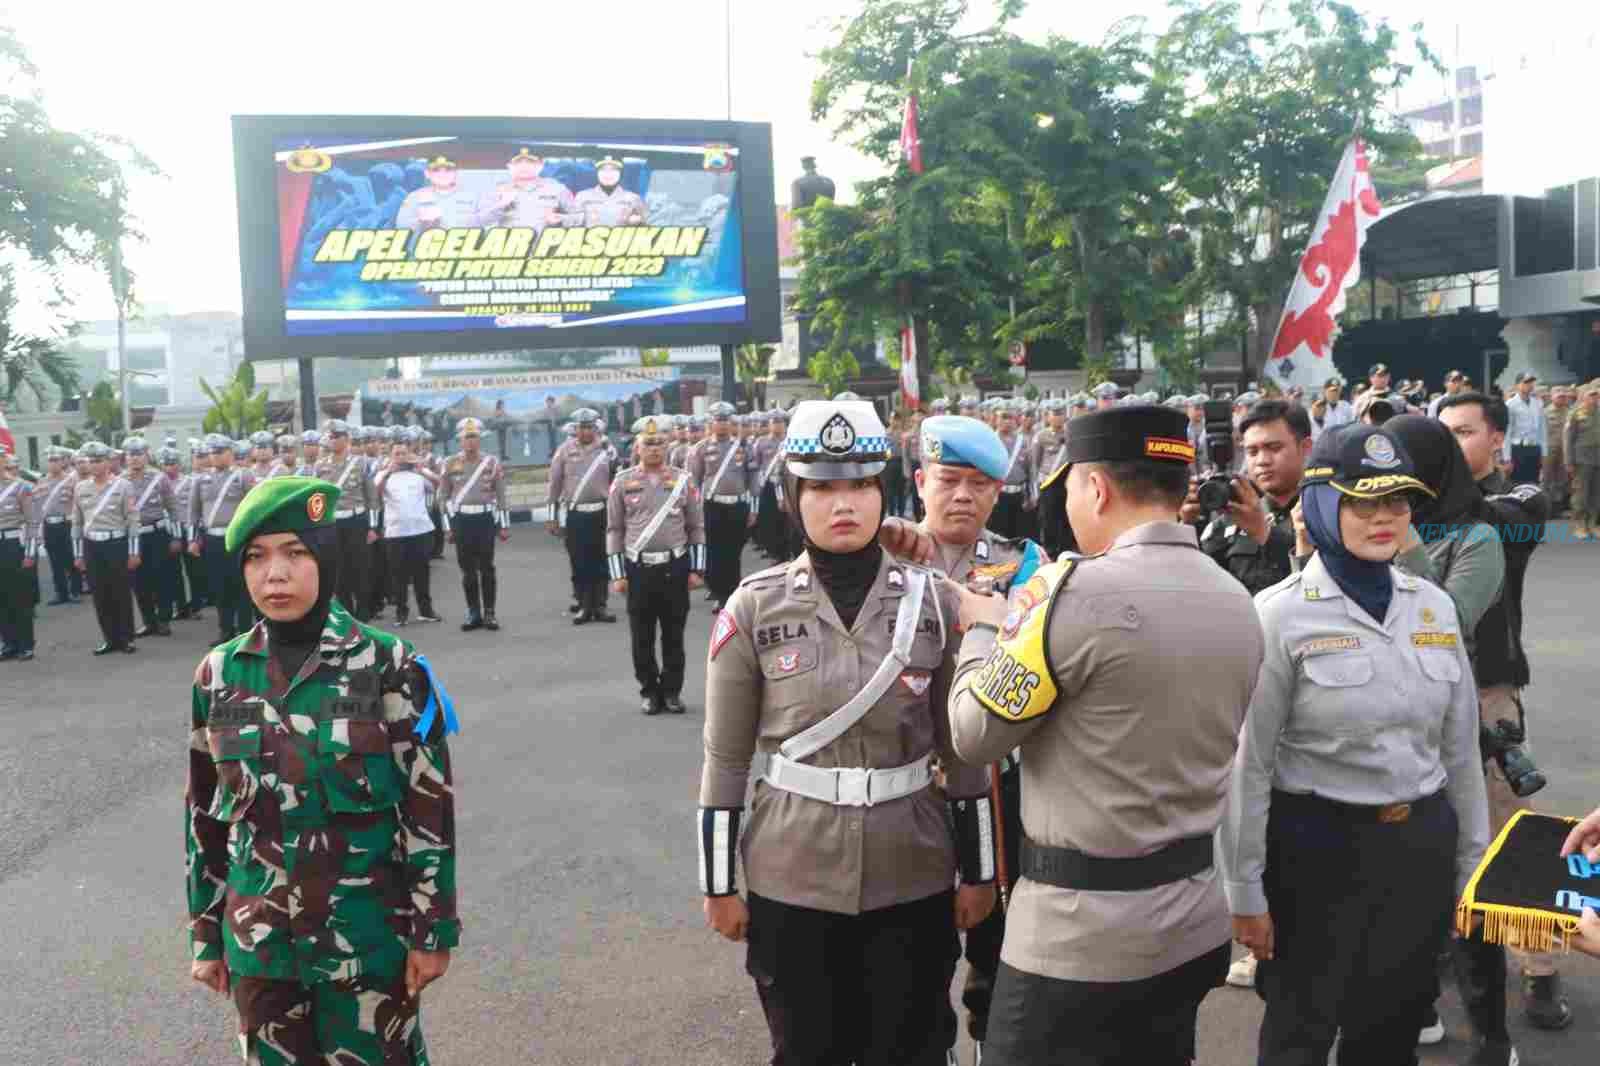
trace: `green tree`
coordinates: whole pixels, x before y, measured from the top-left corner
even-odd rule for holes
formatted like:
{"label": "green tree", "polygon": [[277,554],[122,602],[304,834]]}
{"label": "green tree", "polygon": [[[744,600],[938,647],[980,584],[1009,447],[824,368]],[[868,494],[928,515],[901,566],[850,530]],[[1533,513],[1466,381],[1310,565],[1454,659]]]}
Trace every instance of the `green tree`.
{"label": "green tree", "polygon": [[203,427],[206,433],[221,432],[235,439],[243,438],[247,433],[267,428],[267,390],[255,391],[255,379],[252,364],[247,361],[241,363],[233,378],[219,391],[214,389],[202,378],[199,385],[213,404],[203,419]]}
{"label": "green tree", "polygon": [[100,381],[93,388],[85,401],[84,410],[86,426],[90,437],[107,444],[116,444],[122,429],[121,396],[108,381]]}
{"label": "green tree", "polygon": [[[1188,224],[1201,234],[1201,270],[1207,288],[1230,297],[1255,328],[1253,366],[1261,366],[1280,317],[1286,293],[1340,157],[1354,132],[1364,136],[1382,189],[1385,173],[1396,177],[1397,191],[1412,187],[1420,144],[1386,104],[1414,71],[1401,57],[1402,36],[1384,20],[1372,21],[1352,7],[1329,0],[1290,0],[1261,7],[1258,31],[1243,30],[1237,0],[1173,0],[1176,16],[1155,50],[1155,63],[1173,83],[1191,87],[1178,132],[1176,182],[1185,200]],[[1414,25],[1414,45],[1425,60],[1437,64]]]}

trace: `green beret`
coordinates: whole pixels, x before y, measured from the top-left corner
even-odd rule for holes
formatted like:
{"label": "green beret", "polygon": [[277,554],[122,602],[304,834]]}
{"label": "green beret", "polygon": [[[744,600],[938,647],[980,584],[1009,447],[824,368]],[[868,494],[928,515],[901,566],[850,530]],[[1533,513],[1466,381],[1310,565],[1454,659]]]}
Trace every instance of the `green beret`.
{"label": "green beret", "polygon": [[236,552],[253,537],[260,534],[296,532],[318,526],[335,525],[335,506],[341,491],[335,484],[316,478],[289,476],[260,481],[241,501],[226,531],[225,550],[230,553]]}

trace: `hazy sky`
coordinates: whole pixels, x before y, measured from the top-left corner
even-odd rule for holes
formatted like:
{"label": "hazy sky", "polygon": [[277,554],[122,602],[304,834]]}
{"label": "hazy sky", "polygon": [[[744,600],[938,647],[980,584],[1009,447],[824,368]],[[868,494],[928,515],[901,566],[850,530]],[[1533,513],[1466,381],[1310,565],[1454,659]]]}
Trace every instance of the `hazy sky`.
{"label": "hazy sky", "polygon": [[[147,308],[181,311],[239,308],[237,232],[229,116],[239,113],[317,113],[722,118],[726,113],[724,0],[609,0],[602,4],[386,2],[380,5],[301,0],[249,5],[175,0],[141,4],[103,0],[64,4],[0,0],[0,20],[15,27],[39,67],[47,105],[57,125],[116,133],[129,138],[161,165],[166,177],[138,183],[134,207],[149,241],[126,251]],[[813,52],[826,40],[823,20],[858,9],[852,0],[733,0],[733,117],[773,123],[779,198],[785,200],[800,157],[811,153],[842,186],[873,173],[874,164],[831,142],[828,130],[808,120]],[[1433,46],[1450,59],[1460,25],[1463,61],[1485,63],[1594,21],[1592,0],[1539,0],[1520,9],[1515,27],[1472,0],[1386,0],[1366,5],[1401,26],[1425,19]],[[1161,0],[1038,0],[1019,28],[1030,38],[1055,33],[1091,41],[1127,14],[1163,18]],[[78,314],[88,318],[109,316],[110,300],[92,278],[79,293]],[[985,22],[986,0],[974,0],[974,24]]]}

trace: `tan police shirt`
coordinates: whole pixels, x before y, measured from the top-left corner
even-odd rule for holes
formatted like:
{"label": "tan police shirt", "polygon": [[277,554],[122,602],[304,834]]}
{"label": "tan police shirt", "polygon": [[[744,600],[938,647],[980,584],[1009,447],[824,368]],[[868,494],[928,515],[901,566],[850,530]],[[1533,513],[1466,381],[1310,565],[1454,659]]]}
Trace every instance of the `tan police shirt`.
{"label": "tan police shirt", "polygon": [[39,503],[34,486],[14,474],[8,479],[0,481],[0,531],[21,531],[21,541],[25,554],[32,554],[31,548],[38,540],[36,510]]}
{"label": "tan police shirt", "polygon": [[335,508],[340,512],[351,512],[364,507],[370,512],[376,505],[377,497],[373,487],[372,472],[372,460],[351,448],[341,459],[330,452],[323,456],[317,464],[317,476],[336,485],[341,491]]}
{"label": "tan police shirt", "polygon": [[643,552],[677,551],[705,543],[703,509],[700,495],[691,478],[673,503],[665,518],[647,542],[638,544],[639,537],[672,495],[680,479],[690,477],[686,471],[663,465],[652,473],[640,465],[623,471],[612,484],[608,501],[606,549],[608,555]]}
{"label": "tan police shirt", "polygon": [[51,525],[60,525],[69,523],[74,498],[73,485],[78,480],[75,473],[69,471],[58,477],[46,477],[34,485],[35,520],[36,524],[35,538],[42,543],[45,529]]}
{"label": "tan police shirt", "polygon": [[193,495],[193,505],[189,520],[198,538],[226,529],[244,496],[257,484],[257,477],[250,468],[236,464],[227,470],[213,470],[206,476],[197,480]]}
{"label": "tan police shirt", "polygon": [[[707,808],[743,808],[752,754],[776,752],[782,743],[832,714],[863,688],[890,652],[906,571],[887,554],[854,624],[847,631],[803,552],[795,561],[748,577],[730,598],[715,630],[708,663],[704,762],[699,801]],[[756,784],[741,846],[747,886],[755,894],[794,905],[852,915],[920,899],[952,888],[958,862],[943,794],[932,785],[914,794],[872,806],[838,806],[761,784]],[[804,762],[822,768],[896,768],[935,752],[944,766],[949,799],[968,799],[988,794],[988,769],[960,761],[951,746],[945,701],[954,664],[956,601],[931,581],[925,592],[908,666],[862,720]]]}
{"label": "tan police shirt", "polygon": [[[751,449],[736,436],[731,436],[726,442],[710,436],[690,452],[689,470],[707,501],[719,496],[725,499],[716,502],[729,502],[726,497],[741,496],[751,492],[753,479]],[[729,449],[733,450],[733,458],[723,470],[723,463]],[[722,470],[721,479],[717,479],[718,470]]]}
{"label": "tan police shirt", "polygon": [[[972,688],[998,637],[990,629],[975,629],[966,636],[949,708],[955,748],[965,759],[983,763],[1019,745],[1022,750],[1022,822],[1028,838],[1043,845],[1073,848],[1099,858],[1141,857],[1184,838],[1214,833],[1223,818],[1232,760],[1263,654],[1263,636],[1250,596],[1230,575],[1199,551],[1194,530],[1175,522],[1153,522],[1126,531],[1104,554],[1076,561],[1052,609],[1046,596],[1030,610],[1045,611],[1046,652],[1058,692],[1048,711],[1019,721],[1004,717],[982,705]],[[1102,982],[1136,981],[1164,973],[1228,942],[1232,933],[1219,869],[1133,893],[1074,891],[1021,879],[1012,891],[1002,960],[1021,971],[1057,979]],[[1043,575],[1014,593],[1007,628],[1025,623]]]}
{"label": "tan police shirt", "polygon": [[[136,499],[131,486],[124,478],[112,476],[101,486],[92,478],[81,479],[74,487],[73,507],[71,514],[71,534],[75,544],[82,544],[86,533],[124,535],[133,534],[137,527]],[[138,554],[137,536],[128,549],[133,556]]]}
{"label": "tan police shirt", "polygon": [[143,503],[136,515],[138,527],[154,526],[164,521],[170,522],[169,529],[177,526],[179,519],[176,495],[171,482],[159,469],[147,466],[143,476],[136,478],[130,472],[123,475],[132,490],[133,507]]}
{"label": "tan police shirt", "polygon": [[[610,469],[610,450],[602,438],[597,437],[592,444],[584,445],[575,438],[564,443],[558,449],[551,463],[548,497],[552,506],[562,503],[573,505],[605,502],[609,499],[611,486]],[[584,483],[585,475],[592,466],[594,471]],[[582,481],[582,492],[577,493]]]}
{"label": "tan police shirt", "polygon": [[[504,469],[498,457],[480,451],[476,459],[470,459],[463,453],[456,453],[445,462],[438,495],[452,515],[458,507],[473,506],[489,506],[496,512],[506,511],[507,507]],[[481,464],[483,471],[473,480]]]}

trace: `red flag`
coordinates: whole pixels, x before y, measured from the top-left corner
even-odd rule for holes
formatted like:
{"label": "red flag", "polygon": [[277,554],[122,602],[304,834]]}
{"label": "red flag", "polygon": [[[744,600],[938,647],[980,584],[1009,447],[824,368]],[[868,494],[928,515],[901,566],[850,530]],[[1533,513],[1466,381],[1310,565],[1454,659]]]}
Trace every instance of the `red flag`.
{"label": "red flag", "polygon": [[1382,212],[1372,181],[1363,141],[1353,138],[1342,158],[1286,300],[1265,370],[1284,390],[1296,384],[1312,389],[1319,388],[1331,375],[1332,340],[1338,314],[1345,308],[1345,292],[1360,279],[1360,254],[1368,230]]}
{"label": "red flag", "polygon": [[0,409],[0,450],[16,455],[16,447],[14,438],[9,428],[4,415],[3,409]]}
{"label": "red flag", "polygon": [[913,173],[919,175],[923,173],[923,166],[918,128],[918,109],[916,93],[912,93],[908,97],[900,137],[900,146],[903,161]]}
{"label": "red flag", "polygon": [[920,395],[917,368],[917,355],[914,319],[908,316],[907,324],[902,330],[901,377],[902,397],[908,410],[920,410]]}

